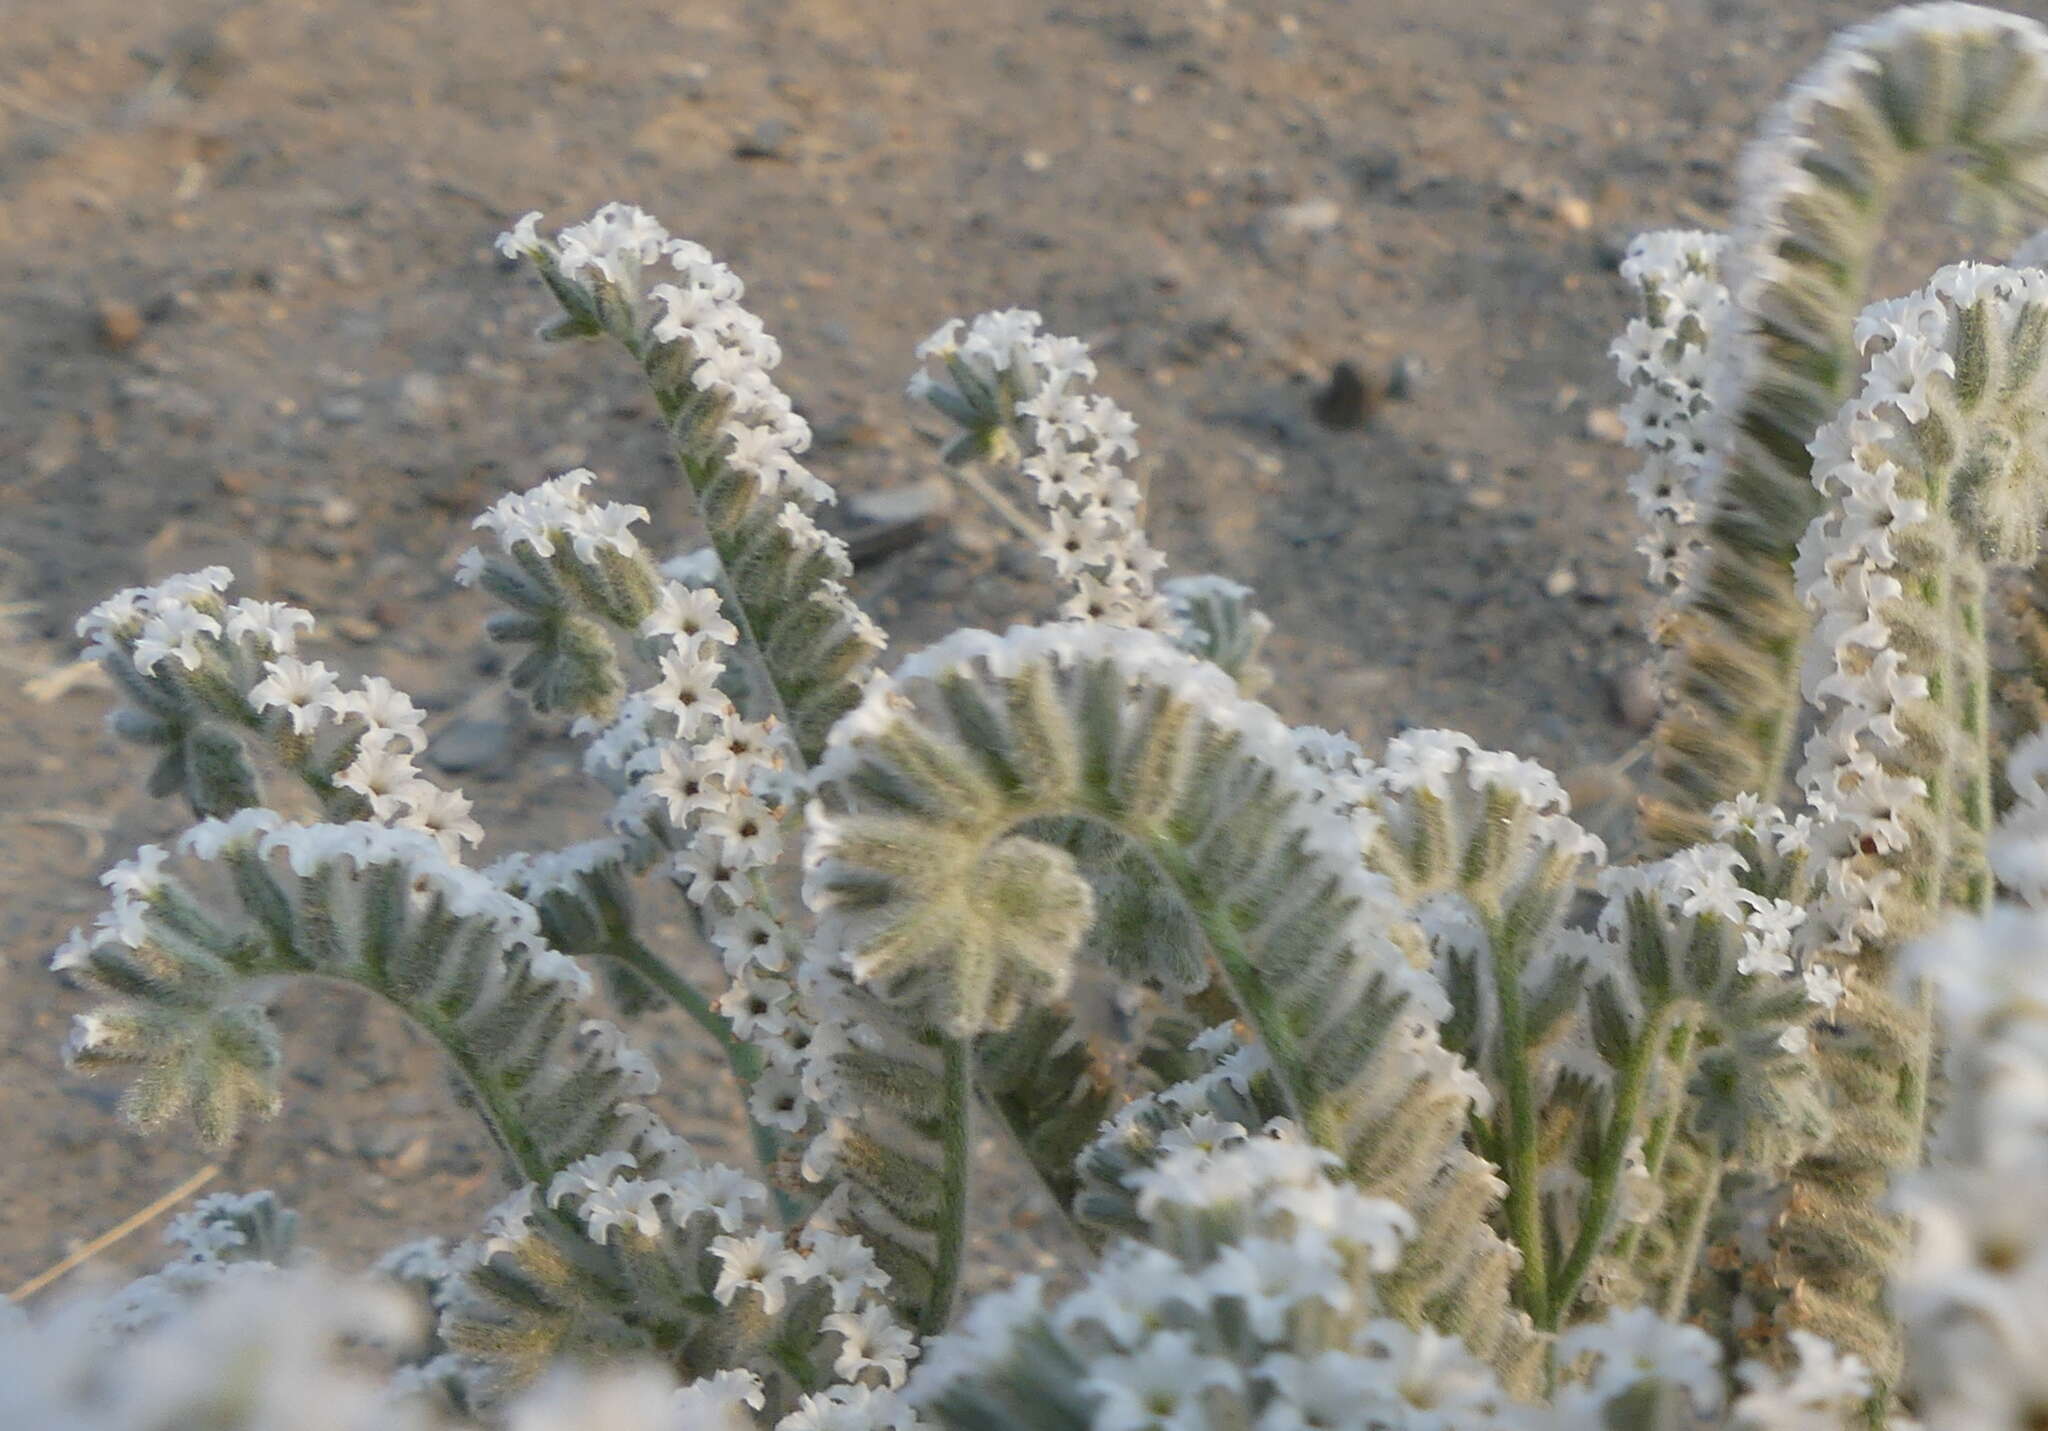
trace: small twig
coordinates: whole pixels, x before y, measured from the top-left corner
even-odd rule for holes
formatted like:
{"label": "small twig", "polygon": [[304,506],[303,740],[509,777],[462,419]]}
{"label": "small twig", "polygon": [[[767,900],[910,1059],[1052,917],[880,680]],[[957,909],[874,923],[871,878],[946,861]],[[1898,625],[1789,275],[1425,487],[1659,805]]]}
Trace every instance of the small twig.
{"label": "small twig", "polygon": [[80,836],[88,862],[97,862],[105,852],[108,834],[113,824],[111,817],[80,811],[48,810],[23,812],[5,818],[5,823],[52,825],[73,829]]}
{"label": "small twig", "polygon": [[90,128],[85,122],[42,105],[12,86],[0,84],[0,104],[32,118],[38,119],[76,131],[83,131]]}
{"label": "small twig", "polygon": [[43,1272],[31,1278],[8,1295],[8,1303],[22,1302],[73,1269],[130,1235],[195,1192],[220,1173],[219,1165],[209,1164],[170,1192],[73,1252]]}
{"label": "small twig", "polygon": [[108,682],[104,669],[96,660],[78,660],[46,670],[23,681],[21,690],[38,704],[50,703],[83,686],[106,686]]}
{"label": "small twig", "polygon": [[1043,523],[1035,523],[1025,516],[1016,505],[969,465],[955,469],[953,475],[981,497],[1029,543],[1036,547],[1046,539],[1046,529]]}

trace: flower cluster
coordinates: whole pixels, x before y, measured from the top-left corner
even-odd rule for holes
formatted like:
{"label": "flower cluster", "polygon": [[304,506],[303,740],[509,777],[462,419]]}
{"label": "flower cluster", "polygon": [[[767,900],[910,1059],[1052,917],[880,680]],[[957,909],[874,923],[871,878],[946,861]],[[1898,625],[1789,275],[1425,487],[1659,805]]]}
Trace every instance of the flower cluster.
{"label": "flower cluster", "polygon": [[[602,550],[630,559],[642,550],[630,527],[648,519],[647,510],[636,505],[613,503],[592,504],[583,491],[596,477],[590,470],[580,468],[562,474],[526,492],[507,495],[478,517],[473,525],[493,533],[502,551],[510,555],[523,545],[539,558],[553,557],[557,543],[567,543],[582,563],[595,566]],[[480,578],[485,562],[481,550],[471,547],[458,560],[457,581],[471,586]]]}
{"label": "flower cluster", "polygon": [[771,884],[793,807],[792,756],[774,718],[746,720],[717,684],[740,632],[723,614],[716,590],[666,583],[640,634],[659,649],[660,680],[641,695],[649,723],[663,721],[663,730],[626,763],[631,784],[614,809],[614,826],[630,830],[649,808],[659,810],[680,844],[668,874],[698,912],[731,981],[716,1003],[736,1037],[762,1052],[766,1062],[749,1091],[749,1109],[757,1123],[792,1135],[804,1129],[824,1091],[807,1072],[817,1067],[811,1048],[818,1019],[798,985],[791,923]]}
{"label": "flower cluster", "polygon": [[[1807,1002],[1823,1013],[1833,1013],[1845,992],[1841,980],[1828,965],[1795,954],[1795,940],[1806,917],[1805,907],[1788,900],[1764,895],[1742,881],[1749,864],[1734,847],[1716,844],[1691,847],[1665,860],[1644,866],[1607,868],[1600,873],[1600,887],[1607,900],[1597,931],[1610,950],[1625,944],[1629,936],[1626,911],[1632,901],[1645,901],[1671,923],[1673,943],[1681,947],[1694,943],[1693,922],[1704,916],[1722,922],[1741,942],[1734,972],[1745,978],[1762,980],[1789,979],[1803,988]],[[1804,1054],[1808,1047],[1808,1023],[1788,1025],[1776,1040],[1785,1053]]]}
{"label": "flower cluster", "polygon": [[2048,1190],[2048,1019],[2044,1019],[2043,953],[2048,950],[2048,922],[2038,912],[2003,906],[1982,919],[1953,921],[1909,947],[1902,963],[1902,982],[1932,982],[1949,1059],[1947,1101],[1934,1126],[1935,1165],[1902,1176],[1894,1199],[1914,1225],[1911,1249],[1894,1276],[1894,1294],[1907,1328],[1917,1398],[1928,1425],[2015,1425],[2038,1410],[2048,1393],[2041,1371],[2044,1350],[2042,1308],[2048,1305],[2048,1246],[2033,1210]]}
{"label": "flower cluster", "polygon": [[[581,1159],[558,1174],[547,1188],[545,1206],[570,1211],[592,1242],[630,1250],[662,1243],[670,1264],[692,1270],[704,1283],[690,1294],[707,1299],[763,1349],[817,1346],[817,1361],[842,1383],[827,1394],[805,1394],[797,1408],[775,1423],[779,1431],[808,1431],[829,1407],[858,1404],[866,1425],[886,1426],[897,1410],[892,1393],[901,1387],[920,1348],[881,1295],[891,1282],[866,1244],[835,1229],[829,1204],[791,1238],[766,1228],[768,1192],[760,1183],[725,1165],[698,1165],[681,1149],[645,1161],[618,1149]],[[772,1360],[755,1369],[732,1365],[684,1388],[683,1397],[704,1414],[763,1408],[769,1392],[763,1378],[783,1379]]]}
{"label": "flower cluster", "polygon": [[433,783],[416,764],[427,744],[423,713],[407,694],[382,677],[369,676],[351,689],[324,663],[297,656],[299,636],[316,625],[311,613],[283,603],[224,598],[233,576],[224,568],[214,567],[116,594],[78,622],[89,656],[101,659],[136,705],[115,721],[122,734],[167,748],[163,770],[176,770],[198,810],[217,815],[254,802],[256,782],[234,728],[264,732],[280,762],[301,776],[334,814],[367,817],[433,835],[451,856],[483,836],[462,793]]}
{"label": "flower cluster", "polygon": [[[498,241],[504,253],[537,258],[552,279],[589,285],[595,310],[623,297],[629,315],[613,326],[630,344],[664,349],[663,365],[682,374],[691,396],[674,418],[679,427],[690,431],[729,468],[745,475],[759,498],[780,501],[776,524],[801,559],[816,559],[830,570],[830,582],[843,582],[851,571],[843,542],[818,527],[810,514],[817,505],[837,500],[835,492],[799,460],[811,443],[811,430],[771,375],[782,353],[757,316],[742,306],[744,282],[699,244],[671,236],[654,218],[631,206],[615,204],[603,207],[591,221],[563,229],[552,245],[537,233],[538,213],[528,214]],[[850,623],[864,620],[842,590],[829,587],[824,602]]]}
{"label": "flower cluster", "polygon": [[1156,585],[1166,559],[1147,540],[1140,524],[1143,491],[1122,465],[1137,457],[1136,424],[1131,415],[1104,395],[1084,391],[1097,372],[1081,340],[1045,334],[1038,313],[1010,308],[944,324],[918,347],[917,357],[940,362],[951,385],[921,368],[910,381],[911,398],[929,403],[966,431],[953,455],[964,457],[986,451],[1015,453],[1032,484],[1049,524],[1040,548],[1071,593],[1061,608],[1063,616],[1156,630],[1175,629],[1174,613]]}
{"label": "flower cluster", "polygon": [[1587,1426],[1600,1424],[1606,1407],[1653,1385],[1667,1387],[1709,1413],[1721,1400],[1717,1347],[1702,1333],[1638,1311],[1579,1326],[1559,1343],[1562,1383],[1551,1405],[1515,1397],[1459,1339],[1391,1317],[1377,1288],[1417,1229],[1404,1209],[1331,1180],[1335,1160],[1280,1118],[1255,1130],[1213,1119],[1178,1135],[1128,1178],[1145,1236],[1112,1246],[1084,1287],[1044,1310],[1035,1278],[978,1305],[961,1329],[933,1343],[910,1385],[910,1399],[955,1425],[1023,1426],[1030,1397],[1051,1397],[1076,1424],[1130,1431],[1163,1425],[1387,1428]]}
{"label": "flower cluster", "polygon": [[[1973,776],[1929,762],[1948,722],[1974,723],[1980,718],[1959,705],[1978,676],[1924,646],[1931,624],[1982,604],[1982,580],[1969,565],[1972,547],[2000,555],[2033,542],[2045,498],[2024,485],[1972,477],[1978,402],[1990,402],[1983,372],[1958,391],[1958,351],[1997,374],[2005,335],[2048,299],[2048,274],[1965,263],[1944,268],[1921,293],[1872,307],[1856,325],[1855,342],[1873,357],[1861,392],[1813,440],[1814,484],[1831,502],[1802,541],[1795,575],[1815,623],[1802,678],[1807,698],[1825,717],[1808,741],[1799,780],[1831,849],[1856,856],[1833,863],[1826,919],[1834,949],[1847,953],[1884,935],[1901,901],[1926,901],[1928,848],[1941,838],[1926,828],[1931,789]],[[1919,572],[1933,562],[1950,562],[1955,572],[1931,602]],[[1947,445],[1947,461],[1929,461],[1930,440]]]}
{"label": "flower cluster", "polygon": [[1701,478],[1708,459],[1708,359],[1710,339],[1726,324],[1729,294],[1717,275],[1727,243],[1725,236],[1697,231],[1663,231],[1639,236],[1630,244],[1620,274],[1642,292],[1643,309],[1608,350],[1631,395],[1622,410],[1626,443],[1644,456],[1644,465],[1628,484],[1645,534],[1637,547],[1647,559],[1652,588],[1668,596],[1687,591],[1699,558],[1702,509]]}
{"label": "flower cluster", "polygon": [[[0,1331],[0,1421],[68,1428],[558,1428],[601,1421],[622,1431],[1348,1431],[1712,1427],[1741,1431],[2027,1424],[2048,1404],[2048,1256],[2026,1210],[2048,1191],[2042,915],[2007,907],[1902,949],[1949,911],[2048,898],[2048,735],[2019,739],[1995,780],[1989,571],[2035,560],[2048,490],[2035,427],[2048,395],[2048,272],[1962,264],[1859,319],[1842,309],[1900,158],[1958,139],[1984,186],[2022,196],[2047,165],[2048,39],[1968,6],[1929,5],[1859,31],[1802,84],[1751,161],[1736,235],[1653,234],[1623,261],[1643,307],[1615,347],[1675,700],[1658,737],[1651,858],[1614,854],[1572,819],[1563,781],[1450,730],[1406,729],[1371,757],[1346,734],[1291,727],[1257,699],[1268,619],[1224,579],[1167,582],[1142,528],[1134,420],[1098,393],[1086,348],[1016,309],[944,325],[910,390],[958,426],[948,457],[1010,456],[1037,489],[1067,619],[1003,634],[959,631],[881,675],[845,546],[818,526],[808,427],[770,375],[782,356],[729,268],[625,204],[545,238],[530,214],[500,244],[535,267],[562,309],[552,337],[612,339],[641,367],[709,543],[667,562],[643,546],[644,509],[597,500],[582,468],[491,504],[457,577],[494,595],[513,686],[571,723],[612,808],[598,837],[468,868],[469,806],[422,774],[427,720],[402,692],[301,656],[307,612],[232,598],[218,568],[119,593],[79,626],[127,701],[115,728],[157,752],[151,791],[184,796],[198,823],[106,872],[109,907],[53,961],[107,998],[73,1028],[73,1063],[135,1070],[124,1111],[146,1126],[187,1111],[216,1144],[279,1101],[282,1050],[266,1009],[280,980],[342,980],[391,1003],[444,1049],[517,1187],[464,1243],[403,1246],[378,1265],[389,1290],[342,1289],[292,1249],[290,1220],[268,1198],[211,1200],[174,1227],[180,1258],[94,1309]],[[1031,1278],[959,1311],[984,1134],[1017,1150],[1093,1257],[1053,1299]],[[758,1168],[704,1164],[648,1105],[661,1073],[598,1008],[589,962],[621,1017],[672,1006],[713,1038],[742,1088]],[[640,914],[643,880],[679,902],[704,950],[679,949]],[[1783,798],[1795,678],[1814,714],[1794,814]]]}

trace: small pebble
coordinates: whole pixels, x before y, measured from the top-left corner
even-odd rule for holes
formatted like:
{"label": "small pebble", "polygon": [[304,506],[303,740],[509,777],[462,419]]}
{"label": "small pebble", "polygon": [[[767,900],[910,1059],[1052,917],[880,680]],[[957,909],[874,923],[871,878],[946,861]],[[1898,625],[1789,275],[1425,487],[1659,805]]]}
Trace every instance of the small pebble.
{"label": "small pebble", "polygon": [[514,733],[506,721],[466,718],[452,723],[431,737],[426,759],[443,771],[452,774],[479,772],[499,764],[509,751]]}
{"label": "small pebble", "polygon": [[731,152],[733,157],[741,159],[779,159],[787,157],[786,148],[793,135],[793,128],[785,119],[767,118],[758,122],[742,137],[736,141]]}
{"label": "small pebble", "polygon": [[1622,669],[1610,681],[1610,696],[1615,718],[1627,729],[1640,732],[1649,730],[1655,723],[1660,707],[1655,672],[1650,665],[1639,663]]}
{"label": "small pebble", "polygon": [[1346,358],[1335,365],[1327,382],[1311,401],[1310,410],[1317,421],[1326,428],[1338,431],[1356,430],[1365,426],[1378,406],[1379,396],[1355,363]]}
{"label": "small pebble", "polygon": [[1386,388],[1386,396],[1393,401],[1404,401],[1412,399],[1425,383],[1428,377],[1428,365],[1423,359],[1413,354],[1401,354],[1394,362],[1390,370]]}
{"label": "small pebble", "polygon": [[1626,436],[1626,427],[1618,409],[1603,407],[1589,410],[1585,417],[1584,428],[1586,436],[1596,440],[1618,444],[1624,443]]}
{"label": "small pebble", "polygon": [[125,352],[138,341],[144,330],[145,322],[141,313],[134,305],[118,300],[104,300],[97,307],[97,320],[100,339],[106,348],[115,352]]}
{"label": "small pebble", "polygon": [[1546,596],[1557,600],[1570,595],[1578,588],[1578,578],[1569,564],[1563,564],[1552,570],[1543,582],[1543,590]]}
{"label": "small pebble", "polygon": [[414,371],[401,380],[394,403],[394,415],[401,426],[414,429],[427,429],[439,425],[447,415],[448,400],[442,384],[434,374]]}
{"label": "small pebble", "polygon": [[1321,234],[1336,228],[1342,217],[1342,210],[1335,200],[1325,197],[1318,197],[1283,206],[1273,211],[1270,217],[1275,226],[1282,231],[1294,234]]}

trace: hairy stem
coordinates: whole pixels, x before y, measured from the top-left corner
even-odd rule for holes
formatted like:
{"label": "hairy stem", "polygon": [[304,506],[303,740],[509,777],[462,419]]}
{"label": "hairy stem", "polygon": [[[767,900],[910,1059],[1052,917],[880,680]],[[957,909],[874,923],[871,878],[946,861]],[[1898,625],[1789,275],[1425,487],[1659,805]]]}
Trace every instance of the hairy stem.
{"label": "hairy stem", "polygon": [[[782,1149],[776,1133],[758,1122],[747,1109],[747,1094],[761,1071],[760,1051],[735,1036],[729,1023],[694,986],[627,931],[620,931],[607,952],[665,994],[717,1041],[726,1058],[739,1092],[742,1115],[748,1126],[757,1162],[774,1187],[774,1169]],[[776,1195],[786,1219],[796,1210],[779,1186]]]}
{"label": "hairy stem", "polygon": [[1662,1305],[1662,1314],[1667,1320],[1680,1321],[1685,1313],[1698,1260],[1712,1216],[1718,1204],[1720,1186],[1726,1171],[1725,1160],[1716,1159],[1709,1161],[1697,1198],[1680,1243]]}
{"label": "hairy stem", "polygon": [[[1647,1174],[1653,1186],[1661,1187],[1680,1116],[1685,1104],[1685,1087],[1690,1075],[1697,1025],[1695,1020],[1684,1020],[1671,1038],[1670,1073],[1661,1107],[1651,1122],[1645,1141],[1644,1154]],[[1632,1260],[1638,1251],[1646,1224],[1635,1223],[1625,1230],[1616,1253],[1624,1262]]]}
{"label": "hairy stem", "polygon": [[970,1192],[971,1121],[973,1101],[971,1040],[946,1039],[942,1051],[944,1070],[941,1113],[943,1154],[941,1191],[943,1214],[938,1230],[932,1289],[921,1310],[919,1331],[932,1336],[945,1329],[959,1281],[964,1248]]}
{"label": "hairy stem", "polygon": [[1658,1048],[1666,1037],[1661,1010],[1649,1014],[1643,1034],[1622,1067],[1613,1106],[1591,1180],[1577,1238],[1554,1284],[1538,1324],[1554,1330],[1562,1320],[1607,1235],[1609,1216],[1614,1207],[1625,1167],[1627,1149],[1636,1126],[1644,1094],[1656,1063]]}
{"label": "hairy stem", "polygon": [[[1524,1304],[1544,1325],[1551,1298],[1547,1273],[1547,1252],[1540,1200],[1541,1150],[1539,1146],[1535,1101],[1529,1078],[1527,1037],[1519,987],[1521,959],[1497,957],[1494,964],[1502,1025],[1503,1073],[1508,1105],[1504,1166],[1509,1186],[1507,1213],[1510,1235],[1522,1252],[1521,1282]],[[1505,931],[1496,930],[1496,938],[1505,943]]]}

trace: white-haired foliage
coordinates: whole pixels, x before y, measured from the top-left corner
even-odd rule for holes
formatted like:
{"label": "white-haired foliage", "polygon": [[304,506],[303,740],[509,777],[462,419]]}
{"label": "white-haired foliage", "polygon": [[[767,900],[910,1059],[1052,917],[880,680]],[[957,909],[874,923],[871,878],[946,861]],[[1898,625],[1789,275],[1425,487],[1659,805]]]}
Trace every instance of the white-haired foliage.
{"label": "white-haired foliage", "polygon": [[[402,1245],[362,1280],[321,1267],[269,1196],[210,1198],[171,1229],[182,1253],[141,1282],[0,1327],[0,1424],[121,1431],[502,1427],[515,1431],[1213,1431],[2040,1426],[2048,1416],[2048,1034],[2048,745],[2000,701],[1992,583],[2035,560],[2048,499],[2048,280],[2041,242],[1865,308],[1865,273],[1908,160],[1957,151],[1970,195],[2023,211],[2048,197],[2048,38],[2028,20],[1937,3],[1849,30],[1774,115],[1748,160],[1733,232],[1646,235],[1621,266],[1642,305],[1616,344],[1668,689],[1642,860],[1613,859],[1545,769],[1447,730],[1407,730],[1374,752],[1262,706],[1269,618],[1226,578],[1175,577],[1145,533],[1135,420],[1107,394],[1086,346],[1018,309],[943,324],[921,348],[909,392],[952,424],[948,463],[997,462],[1036,493],[1060,603],[1046,624],[956,633],[884,671],[795,408],[771,375],[781,356],[729,268],[622,203],[548,237],[530,214],[501,239],[560,303],[550,338],[608,340],[638,363],[668,427],[709,548],[653,551],[646,513],[579,468],[494,502],[456,575],[495,597],[514,688],[567,723],[609,813],[573,844],[470,862],[484,835],[463,795],[426,777],[427,717],[401,690],[300,656],[310,613],[231,596],[218,567],[118,593],[79,624],[123,699],[114,729],[155,752],[150,791],[182,798],[197,823],[107,871],[108,909],[52,962],[104,1000],[75,1023],[72,1062],[132,1074],[124,1110],[145,1127],[187,1114],[216,1143],[279,1103],[283,1054],[266,1005],[281,980],[344,980],[388,1000],[434,1042],[501,1153],[508,1195],[468,1241]],[[1005,1135],[1088,1253],[1056,1289],[1029,1278],[959,1307],[982,1133]],[[759,1166],[707,1164],[649,1108],[659,1071],[597,1007],[599,980],[621,1018],[677,1006],[729,1063]],[[656,948],[640,909],[676,899],[693,945]]]}

